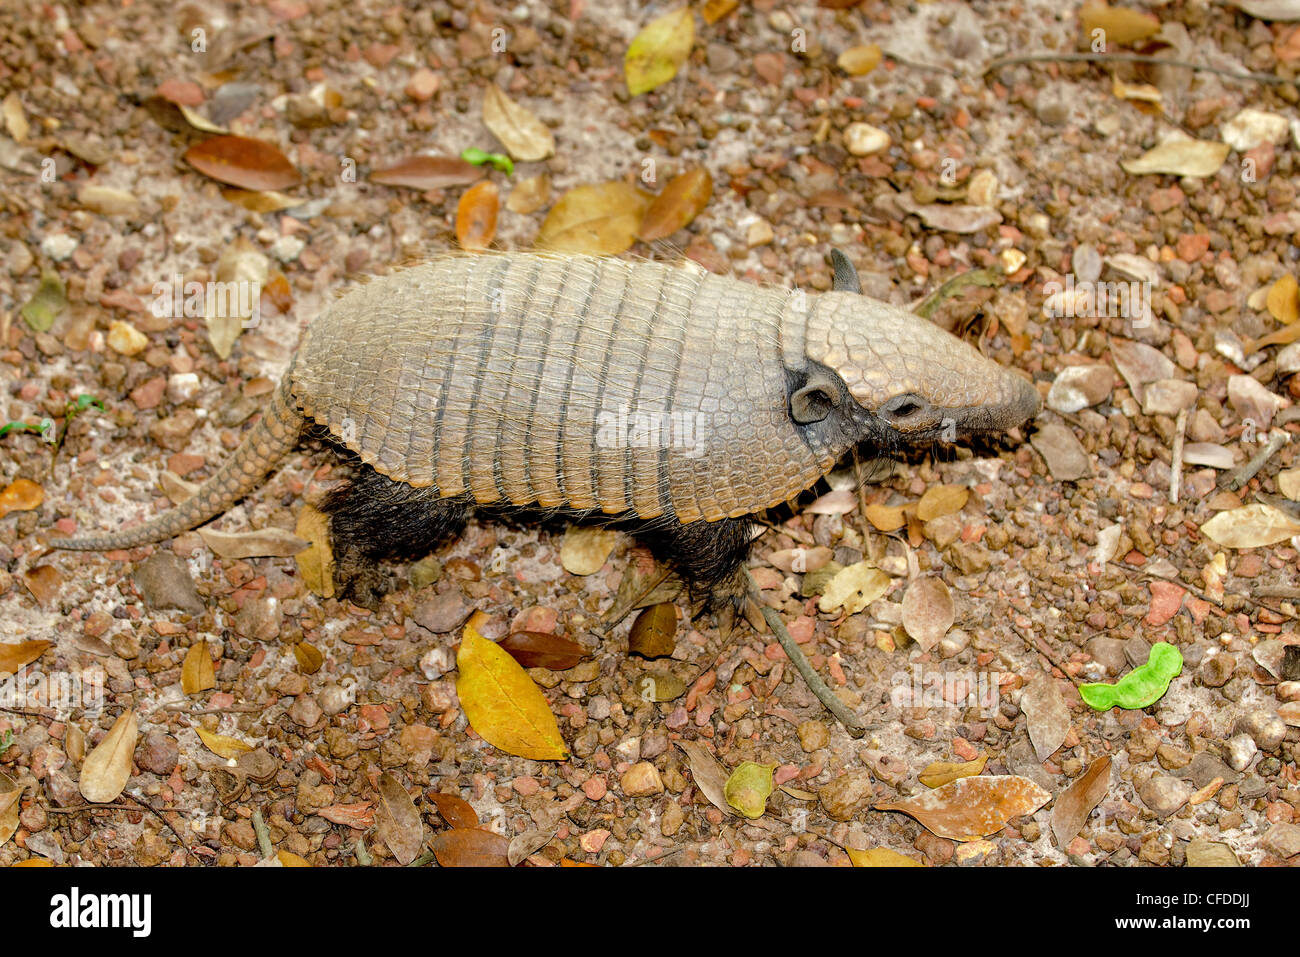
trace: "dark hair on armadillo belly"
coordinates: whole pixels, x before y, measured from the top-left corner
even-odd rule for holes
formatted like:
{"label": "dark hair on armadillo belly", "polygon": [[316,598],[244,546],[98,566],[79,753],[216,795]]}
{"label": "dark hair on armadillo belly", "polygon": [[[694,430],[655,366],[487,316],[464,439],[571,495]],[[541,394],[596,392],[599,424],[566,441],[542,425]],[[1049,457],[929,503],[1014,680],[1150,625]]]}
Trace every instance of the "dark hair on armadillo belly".
{"label": "dark hair on armadillo belly", "polygon": [[[428,554],[462,528],[473,503],[469,497],[442,498],[435,489],[414,487],[385,477],[349,451],[338,448],[347,478],[327,493],[318,508],[329,517],[337,589],[341,596],[372,608],[392,586],[391,576],[381,568],[380,562],[414,560]],[[744,594],[743,569],[749,554],[754,524],[749,517],[683,524],[669,514],[650,520],[565,509],[479,506],[475,511],[490,517],[529,525],[551,520],[608,525],[625,530],[648,546],[658,559],[675,570],[688,584],[693,598],[714,606],[729,601],[739,606]]]}

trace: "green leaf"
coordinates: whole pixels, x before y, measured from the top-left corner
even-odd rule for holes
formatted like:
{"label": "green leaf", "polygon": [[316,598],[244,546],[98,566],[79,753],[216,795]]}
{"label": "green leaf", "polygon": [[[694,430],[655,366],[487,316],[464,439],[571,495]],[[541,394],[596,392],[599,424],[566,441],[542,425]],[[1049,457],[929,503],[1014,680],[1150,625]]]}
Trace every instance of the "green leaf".
{"label": "green leaf", "polygon": [[694,42],[694,15],[688,6],[655,19],[645,26],[632,41],[625,56],[625,76],[629,92],[634,96],[650,91],[673,79],[689,55]]}
{"label": "green leaf", "polygon": [[1115,684],[1103,683],[1091,683],[1080,685],[1079,692],[1084,701],[1095,710],[1104,711],[1116,706],[1131,710],[1146,708],[1162,697],[1166,692],[1172,679],[1182,671],[1183,658],[1177,647],[1165,642],[1159,642],[1153,645],[1147,662],[1132,671]]}

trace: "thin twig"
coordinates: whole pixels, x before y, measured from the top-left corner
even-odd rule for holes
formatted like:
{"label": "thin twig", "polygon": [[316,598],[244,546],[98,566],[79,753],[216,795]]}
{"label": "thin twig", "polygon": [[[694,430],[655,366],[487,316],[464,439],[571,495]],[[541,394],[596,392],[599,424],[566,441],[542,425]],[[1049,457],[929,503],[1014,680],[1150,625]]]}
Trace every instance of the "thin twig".
{"label": "thin twig", "polygon": [[[786,628],[778,612],[763,604],[761,609],[766,622],[811,691],[818,699],[841,723],[852,737],[858,738],[865,734],[867,727],[860,718],[846,707],[815,671]],[[750,573],[746,572],[750,587],[755,595],[760,592]]]}
{"label": "thin twig", "polygon": [[122,795],[133,801],[141,807],[158,817],[162,822],[175,837],[185,851],[199,864],[204,865],[204,861],[198,857],[178,831],[161,811],[157,810],[145,801],[129,792],[124,791]]}
{"label": "thin twig", "polygon": [[1268,460],[1290,442],[1290,435],[1281,429],[1275,429],[1271,434],[1268,443],[1242,467],[1226,475],[1222,487],[1226,488],[1231,491],[1237,491],[1247,484],[1260,470]]}
{"label": "thin twig", "polygon": [[262,858],[266,859],[274,855],[275,850],[270,838],[269,830],[259,808],[252,811],[251,822],[255,832]]}
{"label": "thin twig", "polygon": [[1181,480],[1183,465],[1184,446],[1187,416],[1187,410],[1179,410],[1175,425],[1175,433],[1171,458],[1169,489],[1169,500],[1171,504],[1177,504],[1179,500]]}
{"label": "thin twig", "polygon": [[1170,66],[1211,73],[1232,79],[1253,81],[1270,84],[1283,85],[1292,82],[1276,75],[1251,72],[1239,72],[1183,60],[1138,54],[1114,53],[1042,53],[1004,57],[993,60],[981,71],[981,77],[1005,66],[1039,62],[1087,62],[1104,63],[1108,61]]}
{"label": "thin twig", "polygon": [[1068,670],[1065,664],[1058,655],[1042,637],[1036,634],[1029,634],[1012,620],[1011,625],[1013,630],[1017,633],[1031,650],[1039,654],[1077,686],[1081,684],[1080,680]]}

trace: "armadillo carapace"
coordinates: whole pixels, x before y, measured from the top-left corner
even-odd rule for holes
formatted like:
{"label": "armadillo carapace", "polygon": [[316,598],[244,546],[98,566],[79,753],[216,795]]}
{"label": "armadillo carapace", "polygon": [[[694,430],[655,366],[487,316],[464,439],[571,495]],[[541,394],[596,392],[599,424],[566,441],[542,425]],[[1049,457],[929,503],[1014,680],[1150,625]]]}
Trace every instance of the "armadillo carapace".
{"label": "armadillo carapace", "polygon": [[333,494],[326,506],[338,544],[373,558],[423,545],[454,527],[468,506],[532,506],[631,519],[693,578],[711,586],[737,571],[748,550],[747,517],[792,498],[815,483],[857,442],[879,448],[1019,425],[1038,410],[1040,396],[1028,381],[985,358],[967,344],[907,311],[860,295],[851,264],[837,252],[835,291],[820,294],[754,285],[687,266],[556,254],[445,255],[361,286],[333,303],[312,322],[269,407],[238,450],[186,502],[141,525],[122,531],[50,542],[68,549],[107,550],[163,540],[219,514],[252,491],[313,423],[365,463],[349,494]]}

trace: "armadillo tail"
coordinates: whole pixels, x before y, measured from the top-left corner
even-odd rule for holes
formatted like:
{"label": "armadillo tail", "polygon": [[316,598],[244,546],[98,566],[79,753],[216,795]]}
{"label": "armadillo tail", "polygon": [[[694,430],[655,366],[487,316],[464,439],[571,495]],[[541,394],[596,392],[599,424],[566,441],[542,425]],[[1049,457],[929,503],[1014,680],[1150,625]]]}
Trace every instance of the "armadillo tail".
{"label": "armadillo tail", "polygon": [[287,373],[260,421],[249,433],[241,445],[198,490],[192,497],[144,524],[118,532],[87,536],[47,539],[51,547],[70,550],[101,551],[131,547],[162,541],[194,527],[224,512],[259,485],[262,480],[298,442],[304,421],[290,393]]}

